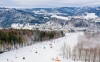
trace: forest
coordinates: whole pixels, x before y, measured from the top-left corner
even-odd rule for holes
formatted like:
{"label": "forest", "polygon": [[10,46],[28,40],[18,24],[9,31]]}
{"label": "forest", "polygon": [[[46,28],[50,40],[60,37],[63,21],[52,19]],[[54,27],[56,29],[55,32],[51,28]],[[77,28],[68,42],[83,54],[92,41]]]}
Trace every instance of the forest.
{"label": "forest", "polygon": [[0,53],[8,51],[15,49],[16,49],[26,46],[31,45],[37,42],[42,42],[48,40],[59,38],[59,37],[63,37],[64,35],[63,31],[44,31],[34,30],[30,30],[24,29],[26,30],[22,29],[18,30],[20,29],[3,29],[1,30],[0,31]]}
{"label": "forest", "polygon": [[84,35],[78,37],[78,43],[73,47],[75,48],[71,49],[70,45],[68,45],[64,43],[63,47],[62,48],[62,54],[63,58],[71,59],[75,61],[91,62],[100,62],[100,37],[99,39],[100,35],[100,32],[95,33],[93,32],[84,32]]}

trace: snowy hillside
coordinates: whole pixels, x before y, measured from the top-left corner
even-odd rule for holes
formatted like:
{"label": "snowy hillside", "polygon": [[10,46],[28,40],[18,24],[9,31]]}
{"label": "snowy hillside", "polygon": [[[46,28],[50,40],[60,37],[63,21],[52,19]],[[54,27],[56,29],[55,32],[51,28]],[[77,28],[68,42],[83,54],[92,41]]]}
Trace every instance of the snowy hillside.
{"label": "snowy hillside", "polygon": [[[60,7],[58,8],[31,8],[27,9],[29,8],[24,9],[12,8],[0,8],[0,26],[2,29],[5,28],[23,29],[28,29],[35,30],[39,29],[40,30],[56,30],[60,29],[60,30],[64,29],[63,30],[75,28],[77,31],[77,28],[81,28],[82,29],[86,28],[86,30],[88,29],[93,31],[94,28],[97,27],[96,29],[100,30],[100,22],[99,24],[100,20],[100,12],[99,8],[95,7],[94,8],[90,7]],[[91,28],[93,29],[90,29]]]}
{"label": "snowy hillside", "polygon": [[53,15],[50,17],[55,18],[66,20],[70,20],[68,19],[70,18],[61,16]]}
{"label": "snowy hillside", "polygon": [[98,16],[94,14],[96,13],[89,13],[83,18],[88,19],[94,19],[98,17]]}
{"label": "snowy hillside", "polygon": [[[0,54],[0,62],[55,62],[56,59],[57,61],[57,56],[60,61],[61,62],[68,62],[66,61],[71,62],[75,62],[73,61],[68,59],[67,61],[67,59],[63,59],[61,49],[64,43],[66,43],[66,44],[71,46],[72,49],[75,45],[76,45],[78,40],[77,40],[79,35],[83,35],[83,33],[81,32],[79,32],[75,33],[66,33],[66,36],[61,38],[56,39],[49,41],[48,41],[41,43],[37,43],[33,45],[24,47],[17,50],[15,50],[3,53],[4,54]],[[52,45],[51,43],[52,41]]]}
{"label": "snowy hillside", "polygon": [[[84,19],[93,19],[94,21],[94,18],[96,22],[97,18],[100,18],[100,10],[97,10],[100,8],[94,7],[95,8],[89,7],[60,7],[58,8],[33,8],[27,9],[29,8],[24,9],[10,8],[0,8],[0,27],[3,28],[8,28],[12,26],[12,24],[23,24],[25,27],[22,28],[25,29],[27,25],[27,23],[32,24],[30,25],[39,24],[44,24],[50,21],[52,21],[51,24],[54,20],[54,23],[57,22],[57,24],[64,25],[66,24],[67,26],[68,22],[67,22],[69,19],[69,23],[73,24],[75,22],[75,21],[73,22],[71,22],[72,19],[73,21],[73,17],[77,22],[77,20],[81,19],[85,21]],[[80,24],[77,25],[82,25],[80,26],[84,27],[84,25],[80,23]],[[92,20],[88,20],[86,21],[90,21]],[[87,24],[90,25],[90,24],[91,23]],[[16,28],[15,25],[14,27]],[[71,25],[73,26],[75,25]],[[18,28],[20,28],[19,26]],[[31,28],[30,26],[29,28]],[[66,22],[63,22],[64,21]]]}

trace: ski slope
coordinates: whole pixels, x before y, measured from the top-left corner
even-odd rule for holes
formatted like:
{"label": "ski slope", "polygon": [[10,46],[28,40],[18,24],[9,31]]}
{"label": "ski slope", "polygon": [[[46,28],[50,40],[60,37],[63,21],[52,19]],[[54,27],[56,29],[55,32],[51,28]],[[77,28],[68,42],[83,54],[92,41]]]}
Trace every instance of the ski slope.
{"label": "ski slope", "polygon": [[[21,48],[17,50],[15,50],[3,53],[4,54],[0,54],[0,62],[55,62],[54,60],[55,58],[56,60],[57,56],[60,61],[61,62],[75,62],[75,61],[64,59],[62,58],[61,51],[61,47],[62,47],[64,43],[69,44],[71,47],[72,48],[77,44],[77,40],[78,36],[84,34],[82,32],[78,32],[76,33],[67,33],[64,37],[48,41],[34,44],[34,45],[29,46]],[[52,43],[52,49],[51,46],[51,41]]]}

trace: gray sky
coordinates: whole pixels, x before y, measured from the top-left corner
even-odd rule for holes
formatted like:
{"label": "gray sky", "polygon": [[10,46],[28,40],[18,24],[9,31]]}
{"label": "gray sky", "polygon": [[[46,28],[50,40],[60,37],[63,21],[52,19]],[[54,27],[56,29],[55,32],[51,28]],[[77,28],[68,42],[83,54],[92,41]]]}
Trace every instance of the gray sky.
{"label": "gray sky", "polygon": [[0,0],[0,6],[3,7],[10,7],[23,8],[32,8],[36,7],[34,8],[39,7],[37,8],[41,7],[39,8],[43,7],[45,8],[46,7],[64,7],[75,6],[73,7],[78,6],[100,6],[100,0]]}

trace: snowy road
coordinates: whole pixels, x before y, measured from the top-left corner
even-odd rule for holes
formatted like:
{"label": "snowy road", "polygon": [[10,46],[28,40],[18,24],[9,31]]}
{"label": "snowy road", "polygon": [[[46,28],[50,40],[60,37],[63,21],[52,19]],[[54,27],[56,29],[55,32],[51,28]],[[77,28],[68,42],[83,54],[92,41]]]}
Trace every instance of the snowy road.
{"label": "snowy road", "polygon": [[[0,62],[54,62],[53,58],[54,60],[56,57],[60,58],[58,59],[62,61],[60,62],[68,62],[66,61],[70,62],[74,62],[74,61],[63,59],[62,60],[61,51],[61,47],[62,47],[64,43],[69,44],[71,47],[72,49],[76,43],[77,45],[77,39],[79,35],[82,35],[82,33],[67,33],[66,36],[58,39],[53,40],[45,42],[39,43],[29,46],[21,48],[20,49],[7,52],[6,52],[2,54],[0,54]],[[52,49],[51,46],[51,41],[52,41]]]}

